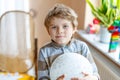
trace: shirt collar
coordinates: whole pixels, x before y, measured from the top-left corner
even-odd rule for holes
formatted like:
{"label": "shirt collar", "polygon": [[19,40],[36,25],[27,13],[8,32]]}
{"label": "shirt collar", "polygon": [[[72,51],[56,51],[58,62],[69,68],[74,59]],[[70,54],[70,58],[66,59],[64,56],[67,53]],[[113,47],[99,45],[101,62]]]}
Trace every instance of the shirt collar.
{"label": "shirt collar", "polygon": [[73,43],[74,39],[73,37],[70,42],[66,45],[58,45],[55,41],[51,40],[52,41],[52,45],[53,47],[58,48],[68,47]]}

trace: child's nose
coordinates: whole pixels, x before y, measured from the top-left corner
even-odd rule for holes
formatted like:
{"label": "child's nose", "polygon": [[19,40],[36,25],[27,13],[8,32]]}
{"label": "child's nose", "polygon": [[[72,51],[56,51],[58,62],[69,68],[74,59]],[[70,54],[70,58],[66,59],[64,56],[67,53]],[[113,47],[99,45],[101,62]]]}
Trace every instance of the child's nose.
{"label": "child's nose", "polygon": [[59,27],[57,32],[60,33],[64,32],[64,29],[60,28]]}

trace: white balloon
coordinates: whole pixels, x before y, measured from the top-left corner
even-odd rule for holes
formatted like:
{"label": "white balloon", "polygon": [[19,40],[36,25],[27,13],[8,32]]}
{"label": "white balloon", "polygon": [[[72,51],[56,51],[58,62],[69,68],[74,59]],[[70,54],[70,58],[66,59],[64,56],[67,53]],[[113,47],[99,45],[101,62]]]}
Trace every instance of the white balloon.
{"label": "white balloon", "polygon": [[51,80],[55,80],[59,77],[64,74],[65,76],[65,80],[69,80],[73,77],[77,77],[80,78],[84,76],[82,73],[83,72],[85,72],[89,74],[93,74],[93,70],[92,66],[88,60],[83,56],[77,53],[65,53],[61,55],[55,59],[51,66],[50,71],[50,76]]}

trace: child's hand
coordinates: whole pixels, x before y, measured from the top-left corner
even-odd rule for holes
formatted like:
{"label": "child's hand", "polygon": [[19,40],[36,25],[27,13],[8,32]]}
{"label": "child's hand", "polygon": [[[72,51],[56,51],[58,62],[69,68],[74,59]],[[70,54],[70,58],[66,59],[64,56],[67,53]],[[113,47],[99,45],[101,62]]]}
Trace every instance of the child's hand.
{"label": "child's hand", "polygon": [[78,78],[76,77],[70,79],[72,80],[98,80],[98,78],[97,77],[83,72],[82,74],[85,76],[82,78]]}
{"label": "child's hand", "polygon": [[[64,80],[65,77],[65,75],[61,75],[60,77],[57,78],[57,80]],[[78,78],[74,77],[74,78],[71,78],[71,80],[79,80]],[[81,79],[80,80],[81,80]]]}
{"label": "child's hand", "polygon": [[64,80],[65,75],[64,74],[62,75],[61,76],[56,79],[58,80]]}
{"label": "child's hand", "polygon": [[[84,76],[83,78],[79,78],[75,77],[71,78],[71,80],[97,80],[99,79],[95,76],[88,74],[84,73],[83,72]],[[65,76],[66,75],[62,75],[58,78],[56,79],[58,80],[64,80]]]}
{"label": "child's hand", "polygon": [[[78,79],[79,80],[98,80],[97,76],[91,75],[83,72],[84,76],[83,78]],[[77,79],[76,79],[76,80],[77,80]]]}

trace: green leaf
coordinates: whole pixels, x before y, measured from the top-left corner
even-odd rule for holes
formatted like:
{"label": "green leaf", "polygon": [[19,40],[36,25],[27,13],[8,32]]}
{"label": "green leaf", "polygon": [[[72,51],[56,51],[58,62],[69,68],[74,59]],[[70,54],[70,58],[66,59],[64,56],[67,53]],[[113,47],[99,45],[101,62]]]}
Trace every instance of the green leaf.
{"label": "green leaf", "polygon": [[120,0],[101,0],[101,3],[99,7],[94,7],[94,4],[91,3],[90,0],[86,0],[86,1],[89,5],[94,16],[100,20],[101,22],[101,24],[106,25],[104,26],[109,27],[113,22],[113,21],[117,19],[120,20]]}
{"label": "green leaf", "polygon": [[93,5],[90,1],[91,0],[86,0],[86,1],[89,5],[92,10],[92,11],[96,11],[96,10]]}
{"label": "green leaf", "polygon": [[117,0],[116,4],[117,2],[117,7],[120,11],[120,0]]}

